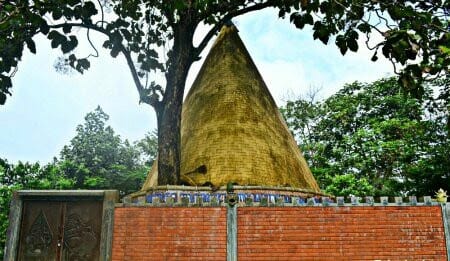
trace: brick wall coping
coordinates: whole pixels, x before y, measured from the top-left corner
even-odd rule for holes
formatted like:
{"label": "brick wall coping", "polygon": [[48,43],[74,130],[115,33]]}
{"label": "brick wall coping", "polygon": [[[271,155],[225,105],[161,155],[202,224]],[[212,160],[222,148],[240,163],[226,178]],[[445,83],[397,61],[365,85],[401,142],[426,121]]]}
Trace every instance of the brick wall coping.
{"label": "brick wall coping", "polygon": [[154,191],[132,197],[128,196],[123,199],[123,204],[117,206],[184,206],[182,207],[191,206],[212,206],[214,207],[232,205],[237,205],[241,207],[252,206],[317,206],[327,207],[352,206],[423,206],[440,205],[429,196],[420,197],[410,196],[406,198],[400,197],[375,197],[371,196],[361,197],[336,197],[336,198],[320,196],[309,196],[302,194],[293,193],[288,191],[271,191],[267,190],[239,191],[231,193],[226,193],[223,191],[210,192],[206,191],[167,190],[169,191]]}

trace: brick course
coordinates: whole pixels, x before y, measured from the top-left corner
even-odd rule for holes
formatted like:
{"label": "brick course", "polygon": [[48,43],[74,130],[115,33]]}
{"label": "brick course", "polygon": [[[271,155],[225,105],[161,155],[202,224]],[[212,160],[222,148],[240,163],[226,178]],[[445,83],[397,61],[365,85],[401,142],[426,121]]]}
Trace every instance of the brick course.
{"label": "brick course", "polygon": [[238,254],[239,260],[447,260],[444,232],[441,209],[437,206],[427,207],[390,207],[329,207],[263,208],[251,207],[238,209]]}
{"label": "brick course", "polygon": [[114,221],[113,244],[112,260],[193,260],[226,260],[226,208],[186,208],[178,207],[174,208],[144,207],[117,207],[115,210]]}
{"label": "brick course", "polygon": [[[444,231],[441,208],[437,206],[407,206],[307,207],[239,207],[237,212],[238,230],[237,238],[238,260],[447,260]],[[117,207],[114,214],[113,260],[226,260],[226,208],[222,207]]]}

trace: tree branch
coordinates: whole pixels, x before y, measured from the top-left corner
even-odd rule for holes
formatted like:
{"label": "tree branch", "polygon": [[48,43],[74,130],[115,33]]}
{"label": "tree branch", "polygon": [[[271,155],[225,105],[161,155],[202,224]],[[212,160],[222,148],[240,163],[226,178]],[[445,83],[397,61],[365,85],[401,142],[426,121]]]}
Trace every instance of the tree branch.
{"label": "tree branch", "polygon": [[144,94],[144,88],[141,83],[138,76],[137,71],[131,56],[130,52],[122,45],[121,44],[120,49],[121,51],[125,57],[134,81],[139,94],[140,101],[147,103],[146,98]]}
{"label": "tree branch", "polygon": [[233,12],[230,12],[224,16],[219,20],[207,34],[203,39],[200,44],[196,47],[195,48],[194,54],[195,56],[199,56],[200,54],[217,31],[219,31],[224,24],[232,18],[235,17],[254,11],[260,10],[274,5],[276,1],[271,1],[269,0],[268,2],[256,4]]}
{"label": "tree branch", "polygon": [[97,26],[93,24],[75,23],[63,23],[61,24],[49,25],[49,28],[61,28],[67,25],[71,26],[80,27],[93,30],[104,34],[109,37],[111,36],[111,33],[105,29],[101,27]]}
{"label": "tree branch", "polygon": [[[152,106],[157,110],[159,106],[159,101],[154,101],[145,95],[145,88],[141,83],[138,75],[137,70],[132,59],[131,54],[121,43],[120,45],[120,50],[124,56],[126,60],[134,81],[136,87],[139,94],[140,101],[148,104]],[[76,23],[61,23],[63,24],[51,25],[48,27],[53,28],[61,28],[67,25],[81,27],[93,30],[104,34],[110,38],[112,37],[112,33],[103,28],[92,24]]]}

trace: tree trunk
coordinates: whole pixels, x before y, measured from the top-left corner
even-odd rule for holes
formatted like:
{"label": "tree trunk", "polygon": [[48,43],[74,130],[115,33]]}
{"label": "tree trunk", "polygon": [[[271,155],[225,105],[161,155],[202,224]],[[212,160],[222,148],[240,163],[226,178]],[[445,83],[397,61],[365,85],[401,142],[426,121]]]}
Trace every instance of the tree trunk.
{"label": "tree trunk", "polygon": [[181,141],[181,119],[182,107],[186,78],[190,67],[194,61],[193,57],[194,49],[192,43],[195,27],[187,14],[183,19],[173,26],[174,34],[174,45],[168,61],[168,70],[166,74],[166,87],[164,96],[161,106],[157,111],[158,129],[158,185],[175,185],[180,183],[180,167],[181,151],[180,147]]}

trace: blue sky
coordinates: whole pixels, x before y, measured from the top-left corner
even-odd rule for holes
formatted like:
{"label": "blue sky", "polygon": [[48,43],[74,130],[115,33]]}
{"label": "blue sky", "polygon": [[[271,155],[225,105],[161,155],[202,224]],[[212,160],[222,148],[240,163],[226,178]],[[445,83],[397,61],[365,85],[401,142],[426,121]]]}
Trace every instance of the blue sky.
{"label": "blue sky", "polygon": [[[113,60],[106,51],[100,51],[100,58],[91,59],[91,69],[83,75],[77,74],[63,75],[54,71],[53,64],[61,51],[52,49],[44,37],[37,37],[37,55],[25,53],[13,81],[12,97],[8,98],[6,105],[0,107],[0,156],[14,163],[19,160],[45,163],[51,161],[75,134],[75,126],[82,123],[85,115],[100,105],[110,117],[109,123],[119,135],[132,141],[142,138],[146,132],[156,129],[156,118],[152,108],[147,105],[138,103],[138,96],[125,61],[121,56]],[[276,101],[281,106],[286,99],[294,99],[305,94],[310,87],[321,88],[320,96],[324,98],[334,93],[345,83],[356,81],[369,82],[392,74],[392,65],[385,60],[381,59],[375,63],[370,61],[371,53],[363,48],[356,54],[352,53],[342,56],[332,41],[326,46],[318,41],[314,41],[310,29],[298,30],[286,20],[278,19],[274,10],[264,10],[257,13],[249,14],[234,20],[240,32],[241,37],[248,49]],[[193,65],[188,77],[187,91],[204,60]],[[88,54],[91,50],[86,46],[80,46],[81,51]],[[100,48],[103,39],[98,37],[95,42]],[[206,28],[199,28],[198,36],[206,32]]]}

